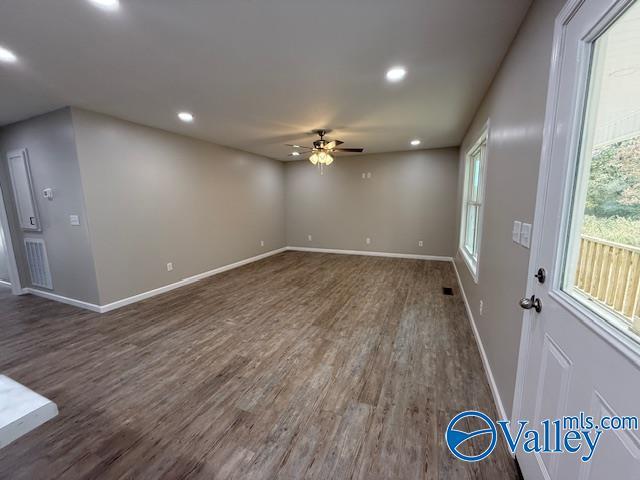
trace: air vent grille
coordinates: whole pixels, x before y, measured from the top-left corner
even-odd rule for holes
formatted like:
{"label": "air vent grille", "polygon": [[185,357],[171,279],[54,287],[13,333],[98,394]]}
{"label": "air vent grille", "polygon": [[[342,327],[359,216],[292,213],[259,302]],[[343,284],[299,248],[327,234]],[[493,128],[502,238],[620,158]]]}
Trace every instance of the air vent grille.
{"label": "air vent grille", "polygon": [[32,285],[48,289],[53,289],[51,275],[44,240],[36,238],[25,238],[25,249]]}

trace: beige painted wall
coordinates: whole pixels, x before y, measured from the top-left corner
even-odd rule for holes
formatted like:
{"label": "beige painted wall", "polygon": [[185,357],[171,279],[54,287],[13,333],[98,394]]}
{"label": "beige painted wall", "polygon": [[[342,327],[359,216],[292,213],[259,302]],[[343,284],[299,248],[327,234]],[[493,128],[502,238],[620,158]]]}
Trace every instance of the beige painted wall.
{"label": "beige painted wall", "polygon": [[[44,238],[47,250],[54,288],[53,293],[91,303],[97,303],[98,297],[96,278],[86,218],[79,167],[76,153],[70,109],[65,108],[4,127],[0,131],[0,148],[2,159],[0,163],[0,182],[7,205],[7,209],[20,277],[24,287],[29,286],[30,281],[24,255],[23,240],[25,236]],[[31,232],[25,233],[19,228],[11,186],[6,157],[6,152],[27,147],[37,203],[43,229],[41,233]],[[53,188],[54,201],[45,200],[41,193],[44,188]],[[80,226],[71,226],[69,219],[71,214],[80,216]]]}
{"label": "beige painted wall", "polygon": [[[72,112],[80,166],[90,224],[90,232],[98,280],[100,304],[105,304],[166,285],[194,275],[284,246],[284,168],[281,162],[182,136],[74,108]],[[168,273],[166,264],[173,261],[174,270]]]}
{"label": "beige painted wall", "polygon": [[[537,0],[532,6],[491,87],[481,105],[465,137],[460,152],[460,170],[458,208],[459,217],[462,189],[463,163],[465,154],[477,139],[486,121],[490,119],[483,233],[481,243],[478,285],[474,281],[459,253],[455,260],[499,391],[507,413],[511,413],[515,384],[522,315],[517,303],[525,292],[530,251],[512,242],[511,237],[512,224],[515,219],[530,223],[533,219],[551,53],[554,18],[564,4],[564,0]],[[480,299],[484,301],[483,316],[479,312]]]}
{"label": "beige painted wall", "polygon": [[[444,256],[452,256],[454,248],[458,167],[458,148],[345,157],[340,157],[322,174],[307,161],[287,162],[285,169],[287,243],[291,246],[313,247]],[[362,178],[362,174],[369,172],[372,178]],[[371,238],[371,245],[365,243],[366,237]],[[420,240],[424,242],[423,247],[417,246]],[[312,241],[308,241],[308,235],[312,235]]]}

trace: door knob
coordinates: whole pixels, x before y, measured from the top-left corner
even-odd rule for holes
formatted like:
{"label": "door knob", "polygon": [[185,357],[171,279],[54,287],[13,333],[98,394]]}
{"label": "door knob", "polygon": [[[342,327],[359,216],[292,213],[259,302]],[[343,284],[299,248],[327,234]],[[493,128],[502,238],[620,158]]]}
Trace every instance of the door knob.
{"label": "door knob", "polygon": [[522,298],[519,302],[520,307],[527,310],[534,309],[538,313],[540,313],[542,309],[542,304],[539,298],[535,297],[533,294],[530,298],[525,298],[527,297]]}

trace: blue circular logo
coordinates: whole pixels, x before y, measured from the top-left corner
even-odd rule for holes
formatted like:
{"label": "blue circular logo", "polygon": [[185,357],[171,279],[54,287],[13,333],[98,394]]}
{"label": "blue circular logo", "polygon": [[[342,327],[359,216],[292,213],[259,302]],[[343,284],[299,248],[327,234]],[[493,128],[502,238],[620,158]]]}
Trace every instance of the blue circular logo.
{"label": "blue circular logo", "polygon": [[[497,432],[494,422],[486,414],[476,411],[465,411],[455,416],[450,422],[447,428],[446,435],[447,446],[453,455],[462,460],[468,462],[475,462],[483,459],[493,452],[497,442]],[[490,435],[491,439],[487,448],[479,454],[473,455],[465,455],[459,451],[459,447],[472,438],[482,435]],[[463,419],[473,417],[478,418],[486,424],[486,428],[482,428],[469,432],[454,428]]]}

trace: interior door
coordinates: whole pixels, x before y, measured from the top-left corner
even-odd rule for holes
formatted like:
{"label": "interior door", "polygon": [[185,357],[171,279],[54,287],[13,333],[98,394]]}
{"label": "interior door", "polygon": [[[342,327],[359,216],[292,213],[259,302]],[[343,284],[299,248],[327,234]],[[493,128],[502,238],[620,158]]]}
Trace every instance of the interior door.
{"label": "interior door", "polygon": [[[514,420],[525,420],[544,437],[543,420],[590,414],[602,433],[591,457],[583,460],[587,447],[574,454],[562,445],[559,452],[533,448],[516,452],[525,479],[640,479],[640,433],[630,417],[626,428],[604,430],[606,418],[639,416],[640,412],[640,257],[638,227],[640,220],[640,0],[570,0],[557,18],[533,239],[534,245],[528,287],[529,297],[520,302],[525,312],[517,381]],[[630,232],[619,232],[623,225],[631,226]]]}
{"label": "interior door", "polygon": [[18,216],[19,221],[23,230],[30,231],[40,231],[40,225],[30,168],[28,155],[26,149],[9,152],[7,156],[9,169]]}

